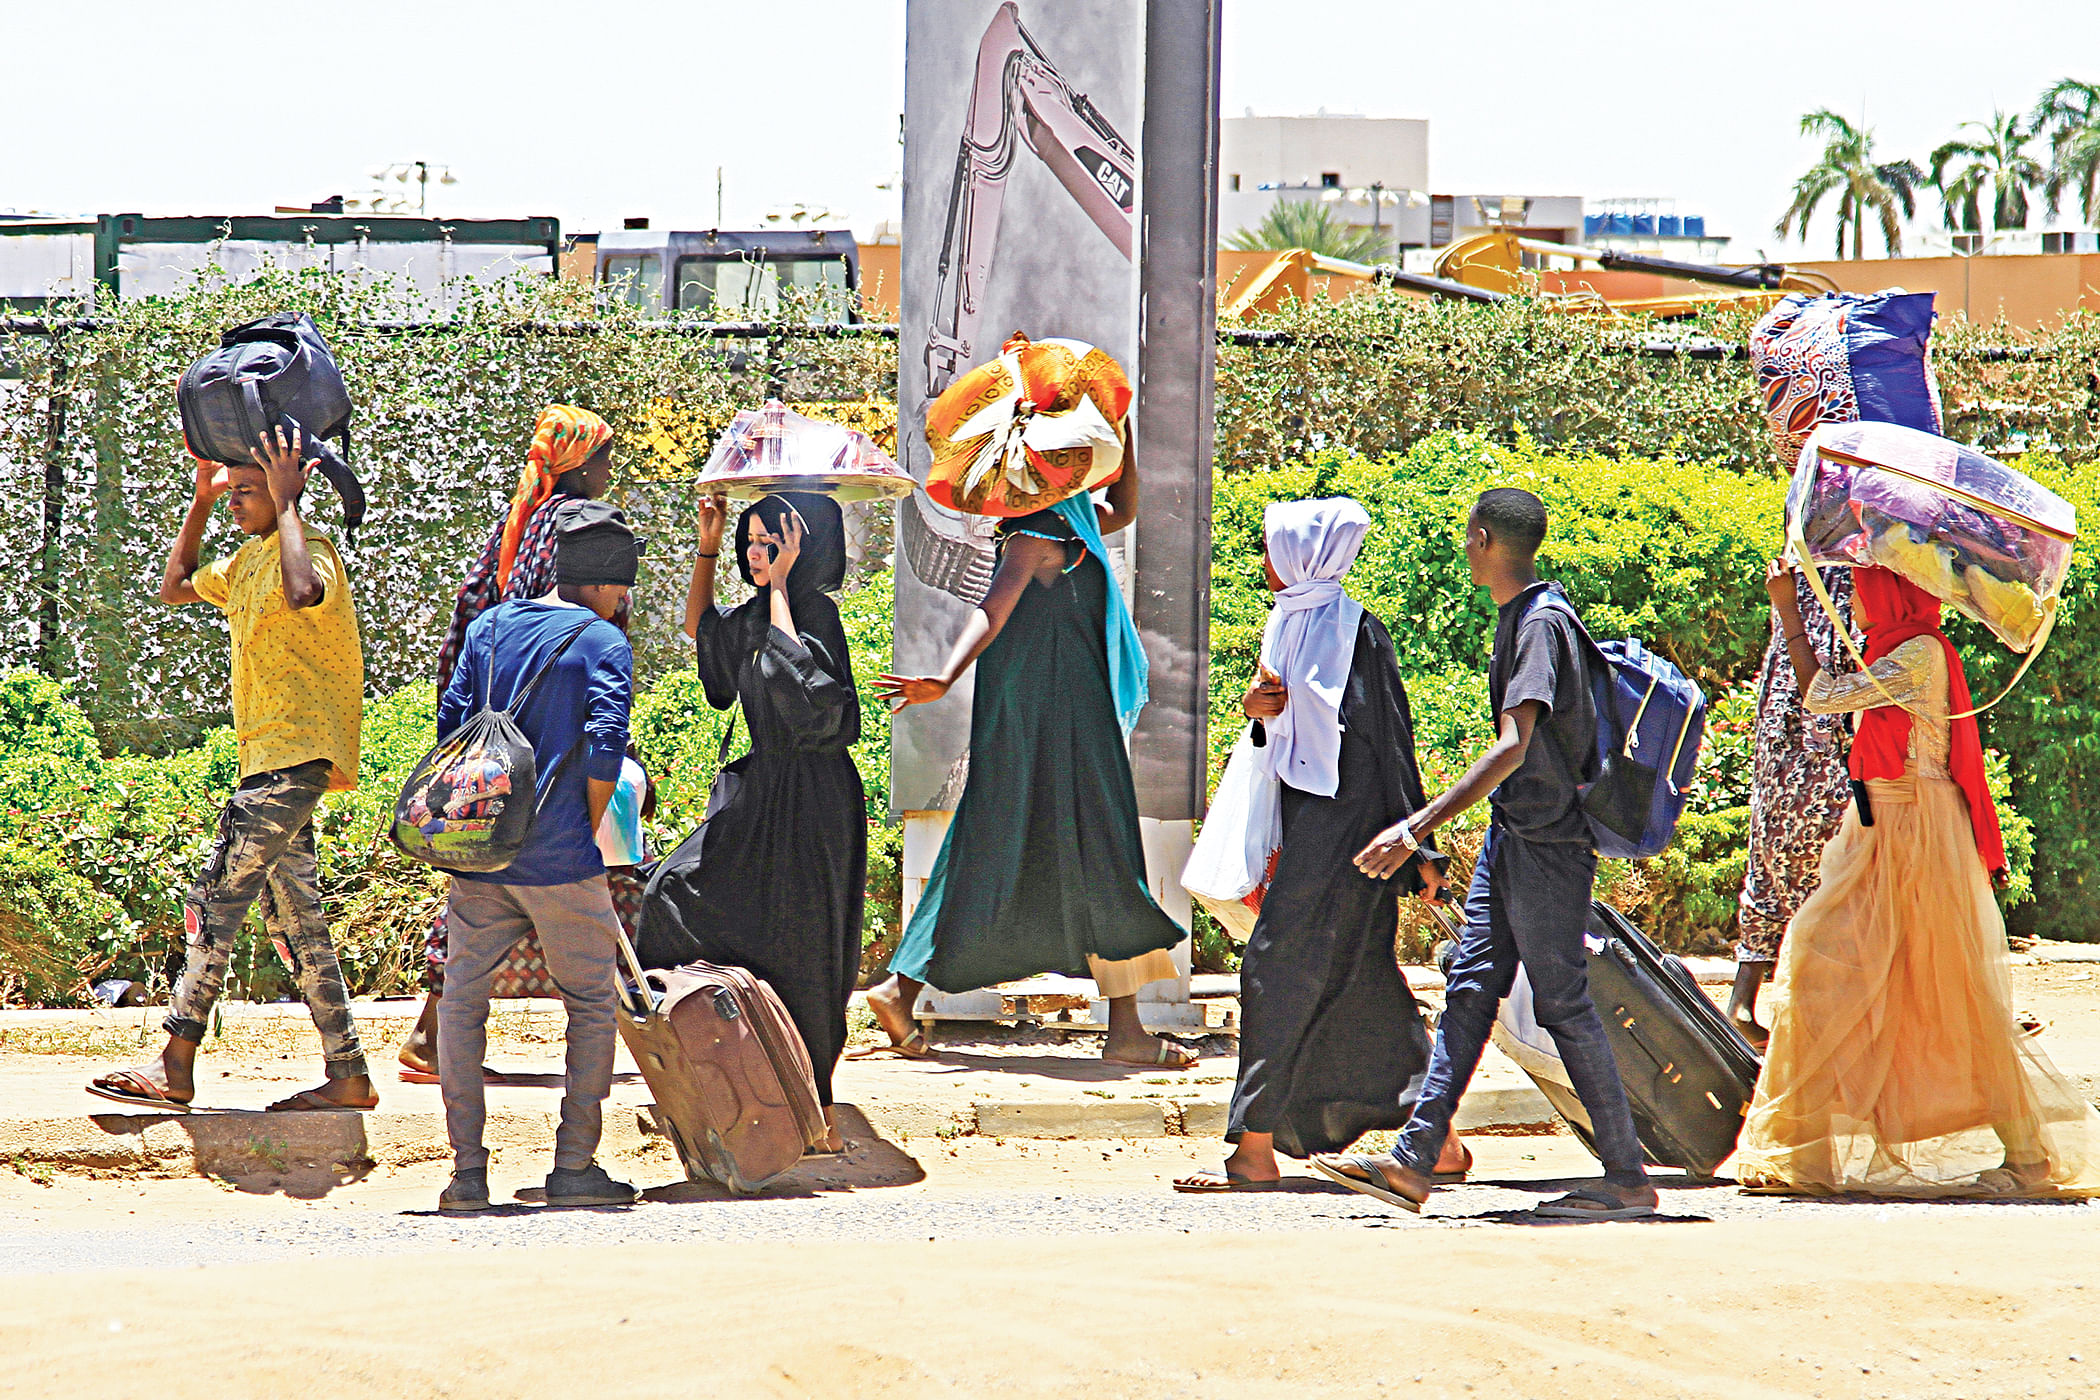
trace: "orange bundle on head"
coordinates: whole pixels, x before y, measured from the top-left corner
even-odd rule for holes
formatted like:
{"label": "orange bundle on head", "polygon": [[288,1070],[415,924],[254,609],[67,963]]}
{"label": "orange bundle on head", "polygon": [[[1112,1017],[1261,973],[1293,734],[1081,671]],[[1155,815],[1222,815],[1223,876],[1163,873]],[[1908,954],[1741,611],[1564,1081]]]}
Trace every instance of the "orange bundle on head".
{"label": "orange bundle on head", "polygon": [[1125,450],[1124,423],[1134,394],[1126,374],[1114,358],[1095,346],[1065,338],[1033,342],[1018,332],[1004,344],[1000,359],[974,368],[956,380],[927,410],[926,435],[933,459],[925,489],[935,502],[961,512],[996,517],[1024,516],[1112,482],[1121,472]]}

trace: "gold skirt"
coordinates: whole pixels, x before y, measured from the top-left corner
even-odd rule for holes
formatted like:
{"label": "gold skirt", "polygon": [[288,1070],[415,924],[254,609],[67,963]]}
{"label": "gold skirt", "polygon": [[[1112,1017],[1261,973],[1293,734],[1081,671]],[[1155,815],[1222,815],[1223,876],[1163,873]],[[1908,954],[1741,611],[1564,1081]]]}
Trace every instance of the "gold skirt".
{"label": "gold skirt", "polygon": [[2034,1038],[2021,1036],[2013,1015],[2003,922],[1975,847],[1965,796],[1952,780],[1913,775],[1868,783],[1875,825],[1863,828],[1853,807],[1823,855],[1820,886],[1793,918],[1782,946],[1771,1040],[1740,1144],[1735,1171],[1746,1187],[1818,1193],[1858,1192],[1907,1197],[1963,1195],[2083,1195],[2100,1193],[2100,1117],[2052,1066]]}

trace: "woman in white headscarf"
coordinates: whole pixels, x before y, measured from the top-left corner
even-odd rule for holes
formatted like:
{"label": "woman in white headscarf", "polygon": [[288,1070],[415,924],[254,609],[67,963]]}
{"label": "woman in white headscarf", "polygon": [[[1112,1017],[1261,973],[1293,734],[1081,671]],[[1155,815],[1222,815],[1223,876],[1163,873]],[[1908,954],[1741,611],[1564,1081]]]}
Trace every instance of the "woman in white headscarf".
{"label": "woman in white headscarf", "polygon": [[[1431,1041],[1394,956],[1398,896],[1420,890],[1419,860],[1445,861],[1429,846],[1390,880],[1374,880],[1357,870],[1351,859],[1376,833],[1423,803],[1408,703],[1391,640],[1381,621],[1346,594],[1341,582],[1363,542],[1371,517],[1352,499],[1273,503],[1264,514],[1264,570],[1277,601],[1263,638],[1260,670],[1242,702],[1267,766],[1282,785],[1283,842],[1242,963],[1240,1065],[1225,1137],[1234,1147],[1221,1169],[1197,1171],[1174,1182],[1184,1192],[1265,1189],[1280,1180],[1277,1151],[1298,1158],[1343,1147],[1369,1131],[1404,1126],[1428,1063]],[[1439,1164],[1440,1179],[1461,1178],[1471,1156],[1453,1134]]]}

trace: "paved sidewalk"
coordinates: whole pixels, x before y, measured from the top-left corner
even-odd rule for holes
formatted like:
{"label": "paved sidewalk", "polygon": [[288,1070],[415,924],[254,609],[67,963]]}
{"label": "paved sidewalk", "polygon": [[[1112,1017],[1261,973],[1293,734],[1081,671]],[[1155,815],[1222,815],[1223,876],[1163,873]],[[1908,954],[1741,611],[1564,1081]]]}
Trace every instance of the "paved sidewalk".
{"label": "paved sidewalk", "polygon": [[[160,1044],[157,1009],[0,1013],[0,1166],[138,1176],[220,1175],[314,1167],[352,1172],[442,1158],[447,1151],[438,1086],[399,1082],[395,1054],[418,1009],[414,1000],[358,1001],[355,1010],[379,1086],[380,1107],[367,1114],[264,1113],[267,1103],[318,1082],[319,1052],[303,1005],[228,1004],[221,1033],[205,1042],[195,1110],[185,1115],[139,1113],[84,1093],[83,1085],[108,1069],[139,1062]],[[875,1132],[890,1140],[976,1135],[994,1138],[1113,1139],[1221,1136],[1237,1063],[1232,1035],[1181,1033],[1204,1057],[1181,1072],[1107,1064],[1096,1031],[942,1021],[934,1030],[935,1057],[920,1062],[884,1055],[842,1062],[834,1079],[838,1099],[862,1112]],[[492,1025],[490,1063],[503,1077],[488,1087],[490,1145],[543,1143],[551,1138],[560,1094],[563,1014],[552,1002],[501,1002]],[[1553,1111],[1515,1066],[1493,1055],[1468,1097],[1461,1127],[1550,1122]],[[654,1131],[648,1090],[622,1044],[606,1121],[607,1151],[631,1150]],[[1213,1025],[1237,1012],[1236,1002],[1212,998]],[[1417,987],[1432,1006],[1441,998],[1433,974]],[[879,1044],[879,1032],[857,1032],[855,1045]]]}
{"label": "paved sidewalk", "polygon": [[[95,1073],[139,1061],[159,1041],[158,1010],[0,1012],[0,1167],[124,1176],[216,1175],[320,1168],[348,1174],[439,1159],[447,1152],[437,1087],[398,1082],[394,1054],[419,1008],[414,1000],[361,1001],[355,1008],[380,1084],[381,1107],[370,1114],[264,1113],[266,1103],[318,1082],[319,1050],[303,1005],[229,1005],[222,1031],[205,1044],[197,1111],[187,1115],[140,1115],[82,1092]],[[1185,1035],[1204,1055],[1195,1067],[1178,1073],[1101,1062],[1098,1032],[943,1021],[935,1030],[936,1057],[916,1063],[885,1055],[840,1065],[836,1090],[882,1138],[1123,1139],[1220,1136],[1236,1068],[1231,1035]],[[541,1145],[551,1140],[560,1087],[562,1013],[552,1002],[500,1002],[492,1024],[490,1061],[504,1076],[488,1089],[490,1144]],[[2015,958],[2015,1000],[2050,1025],[2042,1044],[2091,1097],[2100,1085],[2100,947],[2046,945]],[[1525,1075],[1491,1047],[1460,1112],[1459,1127],[1475,1129],[1551,1123],[1555,1116]],[[654,1132],[648,1090],[622,1046],[606,1121],[608,1153],[639,1149]],[[1208,1023],[1223,1024],[1238,1010],[1224,979],[1206,979]],[[1428,969],[1408,968],[1409,979],[1427,1006],[1441,1007],[1441,979]],[[1719,960],[1696,960],[1693,968],[1712,995],[1721,996],[1731,966]],[[880,1034],[862,1028],[854,1044],[877,1044]]]}

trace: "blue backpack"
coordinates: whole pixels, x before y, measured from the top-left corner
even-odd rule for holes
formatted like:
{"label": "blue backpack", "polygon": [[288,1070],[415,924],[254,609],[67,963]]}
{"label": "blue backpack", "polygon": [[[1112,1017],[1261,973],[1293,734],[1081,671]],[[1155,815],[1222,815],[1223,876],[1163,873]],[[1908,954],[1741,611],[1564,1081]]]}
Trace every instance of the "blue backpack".
{"label": "blue backpack", "polygon": [[1564,598],[1549,588],[1540,590],[1537,602],[1554,604],[1574,620],[1591,657],[1590,678],[1597,719],[1596,753],[1580,767],[1595,778],[1580,785],[1580,798],[1597,855],[1610,858],[1646,859],[1659,855],[1668,847],[1683,813],[1704,735],[1707,701],[1701,689],[1675,665],[1633,638],[1599,644]]}

